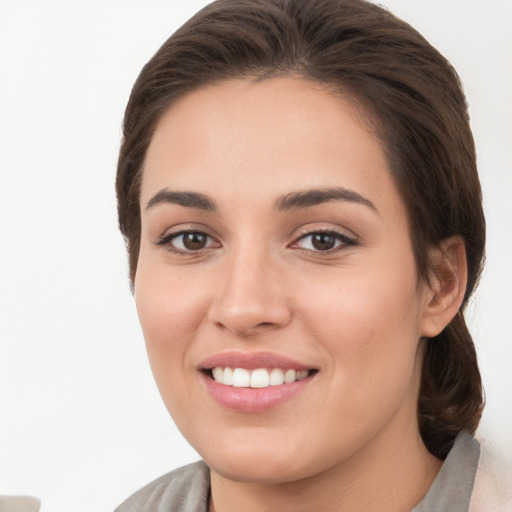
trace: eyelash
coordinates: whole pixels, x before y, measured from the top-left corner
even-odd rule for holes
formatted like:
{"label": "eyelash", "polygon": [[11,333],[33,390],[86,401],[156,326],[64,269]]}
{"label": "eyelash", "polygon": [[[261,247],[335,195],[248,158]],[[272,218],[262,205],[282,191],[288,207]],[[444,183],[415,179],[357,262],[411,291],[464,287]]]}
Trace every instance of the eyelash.
{"label": "eyelash", "polygon": [[182,249],[178,248],[173,245],[173,241],[177,239],[186,235],[196,235],[205,236],[209,241],[214,240],[214,238],[203,231],[190,229],[188,230],[184,230],[174,233],[167,234],[160,237],[156,244],[156,245],[165,247],[169,251],[178,255],[185,256],[197,255],[201,254],[206,250],[210,249],[210,246],[206,246],[206,247],[195,250],[189,249]]}
{"label": "eyelash", "polygon": [[357,245],[357,240],[339,232],[331,230],[324,230],[320,229],[318,230],[310,231],[300,236],[296,241],[291,244],[291,247],[297,246],[299,242],[308,238],[318,235],[333,237],[337,245],[326,250],[298,248],[306,252],[317,254],[330,254],[347,249],[349,247]]}
{"label": "eyelash", "polygon": [[[309,254],[330,254],[347,249],[349,247],[357,245],[357,240],[341,233],[331,230],[324,230],[320,229],[305,233],[298,237],[289,247],[295,248]],[[190,229],[164,235],[158,239],[155,245],[165,247],[168,251],[181,256],[190,256],[199,255],[212,248],[215,244],[210,244],[202,248],[196,250],[190,249],[180,249],[173,245],[173,241],[185,235],[195,235],[204,236],[209,240],[216,240],[211,236],[203,231]],[[335,246],[326,250],[312,249],[297,247],[299,242],[316,235],[332,236],[335,240]]]}

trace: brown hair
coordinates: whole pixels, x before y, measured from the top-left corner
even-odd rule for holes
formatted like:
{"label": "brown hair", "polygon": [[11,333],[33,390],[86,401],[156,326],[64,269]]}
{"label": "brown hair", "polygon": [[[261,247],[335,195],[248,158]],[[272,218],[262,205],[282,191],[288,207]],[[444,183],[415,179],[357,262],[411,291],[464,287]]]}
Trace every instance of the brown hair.
{"label": "brown hair", "polygon": [[410,26],[382,8],[363,0],[218,0],[204,8],[170,37],[142,70],[133,88],[124,119],[124,136],[119,157],[116,185],[120,228],[128,245],[131,283],[135,277],[140,241],[140,216],[139,193],[145,155],[158,121],[171,103],[188,92],[206,84],[238,77],[259,79],[286,74],[322,83],[353,98],[370,113],[387,154],[394,179],[408,212],[411,235],[419,276],[427,281],[432,270],[428,256],[430,249],[452,235],[460,235],[465,243],[468,266],[468,283],[462,309],[440,335],[427,341],[418,406],[419,427],[425,444],[434,455],[444,459],[460,430],[476,431],[483,407],[483,394],[473,341],[465,323],[463,311],[478,281],[484,258],[485,226],[473,139],[470,131],[466,104],[458,76],[447,60]]}

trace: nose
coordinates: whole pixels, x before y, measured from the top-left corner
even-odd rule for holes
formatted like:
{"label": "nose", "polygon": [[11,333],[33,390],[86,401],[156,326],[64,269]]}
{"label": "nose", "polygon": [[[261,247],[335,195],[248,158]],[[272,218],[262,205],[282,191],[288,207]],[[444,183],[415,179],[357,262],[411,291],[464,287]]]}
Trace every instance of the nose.
{"label": "nose", "polygon": [[281,328],[287,325],[293,316],[285,291],[282,275],[275,262],[262,251],[257,254],[250,251],[238,251],[227,258],[222,264],[222,269],[217,277],[220,285],[216,291],[208,315],[209,321],[221,328],[225,329],[238,336],[245,337]]}

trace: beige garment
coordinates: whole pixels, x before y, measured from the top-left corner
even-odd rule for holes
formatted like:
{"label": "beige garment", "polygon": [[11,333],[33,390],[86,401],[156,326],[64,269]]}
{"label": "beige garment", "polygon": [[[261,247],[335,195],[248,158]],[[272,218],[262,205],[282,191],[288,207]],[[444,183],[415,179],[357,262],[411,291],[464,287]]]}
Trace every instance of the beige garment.
{"label": "beige garment", "polygon": [[39,512],[41,503],[39,499],[33,497],[25,496],[0,496],[0,512]]}

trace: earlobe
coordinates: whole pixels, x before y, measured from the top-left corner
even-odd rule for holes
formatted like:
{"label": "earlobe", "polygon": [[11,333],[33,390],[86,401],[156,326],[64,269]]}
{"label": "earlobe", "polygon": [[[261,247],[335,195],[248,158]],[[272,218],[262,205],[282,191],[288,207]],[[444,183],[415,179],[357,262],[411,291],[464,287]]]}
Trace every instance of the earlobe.
{"label": "earlobe", "polygon": [[440,246],[433,249],[430,256],[433,264],[433,273],[430,279],[430,287],[422,322],[422,337],[433,337],[439,334],[449,323],[458,312],[462,304],[466,290],[467,278],[467,264],[465,246],[464,242],[460,236],[452,236],[442,242]]}

